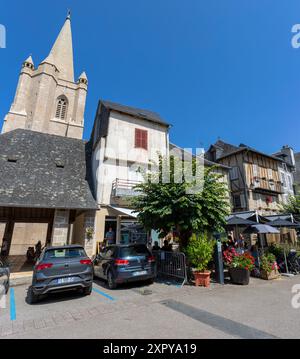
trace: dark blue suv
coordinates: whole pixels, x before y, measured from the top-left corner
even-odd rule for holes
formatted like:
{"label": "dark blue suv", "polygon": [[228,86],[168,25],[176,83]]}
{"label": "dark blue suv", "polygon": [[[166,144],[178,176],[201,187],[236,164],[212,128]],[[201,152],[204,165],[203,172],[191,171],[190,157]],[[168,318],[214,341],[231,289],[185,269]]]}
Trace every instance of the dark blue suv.
{"label": "dark blue suv", "polygon": [[97,255],[93,262],[94,266],[94,275],[100,278],[107,280],[109,288],[112,289],[116,288],[118,284],[134,281],[147,281],[152,282],[155,276],[155,259],[145,244],[131,244],[123,245],[119,245],[111,245],[104,248],[101,253]]}

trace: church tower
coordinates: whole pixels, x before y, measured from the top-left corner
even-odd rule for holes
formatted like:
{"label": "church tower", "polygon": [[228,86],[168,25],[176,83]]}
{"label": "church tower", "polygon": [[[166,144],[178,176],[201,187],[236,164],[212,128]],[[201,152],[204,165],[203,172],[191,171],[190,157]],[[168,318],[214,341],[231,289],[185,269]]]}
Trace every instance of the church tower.
{"label": "church tower", "polygon": [[88,82],[85,72],[81,74],[75,83],[74,77],[73,52],[70,12],[48,56],[35,68],[31,55],[23,63],[14,100],[9,111],[4,120],[2,131],[4,133],[18,128],[29,129],[40,132],[81,139],[83,135],[84,119],[84,114]]}

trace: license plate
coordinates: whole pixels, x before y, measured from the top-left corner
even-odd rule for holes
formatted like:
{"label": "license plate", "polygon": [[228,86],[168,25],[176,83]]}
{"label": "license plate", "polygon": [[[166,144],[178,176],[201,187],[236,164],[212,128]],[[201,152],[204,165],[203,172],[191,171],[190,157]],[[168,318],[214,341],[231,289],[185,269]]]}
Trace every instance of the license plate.
{"label": "license plate", "polygon": [[146,275],[147,273],[147,271],[137,271],[139,272],[135,272],[134,271],[133,276],[137,276]]}
{"label": "license plate", "polygon": [[75,277],[69,277],[65,278],[59,278],[57,281],[58,284],[62,284],[71,283],[75,281]]}

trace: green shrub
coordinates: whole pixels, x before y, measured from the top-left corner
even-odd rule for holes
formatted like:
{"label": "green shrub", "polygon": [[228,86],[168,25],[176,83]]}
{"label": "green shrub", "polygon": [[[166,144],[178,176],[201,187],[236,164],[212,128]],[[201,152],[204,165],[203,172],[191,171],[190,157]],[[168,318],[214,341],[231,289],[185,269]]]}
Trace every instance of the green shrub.
{"label": "green shrub", "polygon": [[198,235],[193,234],[189,241],[189,243],[186,249],[186,253],[191,264],[196,271],[202,272],[206,270],[208,266],[208,264],[211,260],[213,256],[213,252],[215,243],[215,240],[209,239],[207,234]]}
{"label": "green shrub", "polygon": [[277,268],[276,258],[274,254],[270,253],[269,253],[261,256],[260,261],[260,265],[261,269],[265,271],[269,274],[272,270],[276,270]]}

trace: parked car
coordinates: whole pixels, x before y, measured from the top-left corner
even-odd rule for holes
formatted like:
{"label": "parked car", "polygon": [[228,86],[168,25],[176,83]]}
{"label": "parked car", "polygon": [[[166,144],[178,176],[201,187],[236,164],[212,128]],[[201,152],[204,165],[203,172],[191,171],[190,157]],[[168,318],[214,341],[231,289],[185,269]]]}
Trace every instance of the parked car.
{"label": "parked car", "polygon": [[40,296],[45,294],[70,290],[81,290],[86,295],[91,295],[93,278],[93,267],[91,259],[87,255],[83,247],[78,245],[65,245],[67,246],[52,247],[48,247],[43,250],[34,268],[32,281],[32,285],[29,290],[29,301],[32,303],[36,302]]}
{"label": "parked car", "polygon": [[[4,261],[4,260],[0,259],[0,296],[7,293],[9,288],[9,282],[10,272],[8,264]],[[4,292],[3,290],[4,288]]]}
{"label": "parked car", "polygon": [[94,262],[94,275],[100,278],[107,280],[109,288],[112,289],[116,288],[118,284],[133,281],[142,281],[147,280],[152,282],[155,276],[155,258],[144,244],[131,244],[123,245],[111,245],[104,248],[102,252],[95,257]]}

